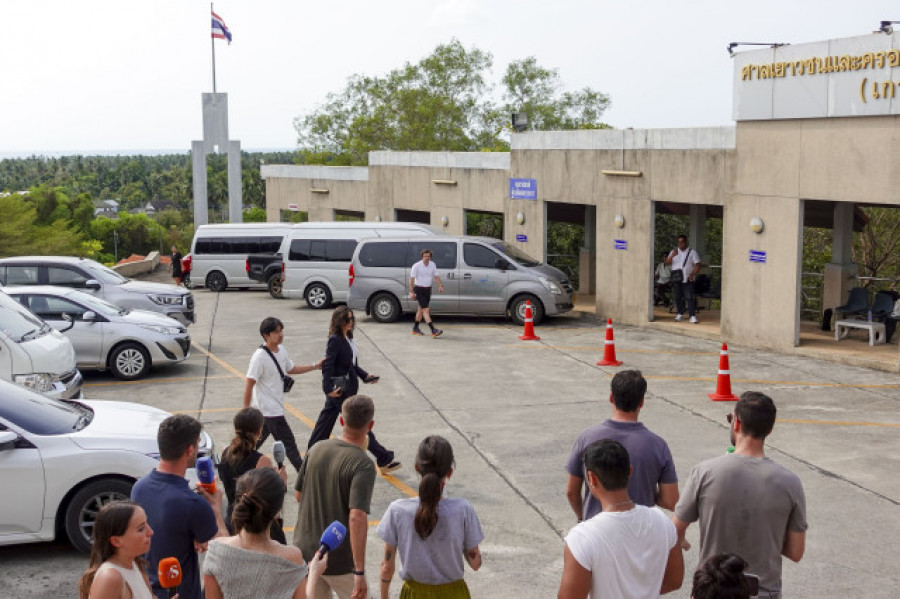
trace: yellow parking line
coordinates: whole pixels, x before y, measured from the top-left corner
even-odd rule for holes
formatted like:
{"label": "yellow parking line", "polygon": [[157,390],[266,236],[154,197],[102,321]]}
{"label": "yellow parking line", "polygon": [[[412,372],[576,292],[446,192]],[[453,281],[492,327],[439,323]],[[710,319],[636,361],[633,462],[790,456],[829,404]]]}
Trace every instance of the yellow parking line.
{"label": "yellow parking line", "polygon": [[883,423],[865,422],[843,421],[825,421],[796,419],[777,419],[778,423],[818,424],[823,425],[848,426],[861,426],[884,427],[900,427],[900,423]]}
{"label": "yellow parking line", "polygon": [[315,423],[299,410],[294,407],[286,402],[285,401],[284,408],[304,423],[309,429],[314,429]]}
{"label": "yellow parking line", "polygon": [[192,341],[191,345],[196,349],[224,368],[233,375],[242,379],[246,378],[245,377],[244,373],[240,372],[229,364],[217,357],[216,355]]}
{"label": "yellow parking line", "polygon": [[201,377],[186,377],[159,379],[144,379],[132,381],[114,381],[91,383],[85,383],[83,387],[117,386],[120,385],[131,385],[153,383],[174,383],[195,380],[233,378],[232,376],[218,375],[217,376]]}

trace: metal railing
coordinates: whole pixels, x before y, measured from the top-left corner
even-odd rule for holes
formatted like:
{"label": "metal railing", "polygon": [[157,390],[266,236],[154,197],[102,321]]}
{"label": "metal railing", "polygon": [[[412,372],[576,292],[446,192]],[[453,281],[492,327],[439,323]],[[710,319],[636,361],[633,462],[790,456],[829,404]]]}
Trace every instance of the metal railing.
{"label": "metal railing", "polygon": [[824,274],[815,272],[801,272],[801,320],[819,321],[822,317],[823,309],[824,285]]}

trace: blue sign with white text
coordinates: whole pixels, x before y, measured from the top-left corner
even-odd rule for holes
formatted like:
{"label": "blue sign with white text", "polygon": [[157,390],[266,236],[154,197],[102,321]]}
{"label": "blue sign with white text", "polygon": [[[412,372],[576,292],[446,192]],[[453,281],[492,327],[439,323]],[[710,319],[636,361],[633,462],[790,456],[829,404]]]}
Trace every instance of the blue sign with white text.
{"label": "blue sign with white text", "polygon": [[749,261],[757,263],[766,263],[767,256],[765,251],[761,251],[749,250]]}
{"label": "blue sign with white text", "polygon": [[620,240],[616,239],[618,240],[614,240],[614,248],[617,250],[627,250],[627,240]]}
{"label": "blue sign with white text", "polygon": [[527,235],[523,234],[517,234],[516,237],[516,242],[527,242]]}
{"label": "blue sign with white text", "polygon": [[537,200],[537,183],[536,179],[524,179],[510,178],[510,199],[518,199]]}

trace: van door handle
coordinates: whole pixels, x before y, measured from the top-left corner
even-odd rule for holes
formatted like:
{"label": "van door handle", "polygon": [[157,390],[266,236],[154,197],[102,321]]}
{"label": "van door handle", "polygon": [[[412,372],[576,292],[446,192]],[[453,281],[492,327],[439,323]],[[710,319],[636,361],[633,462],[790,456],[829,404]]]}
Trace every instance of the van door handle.
{"label": "van door handle", "polygon": [[472,278],[472,276],[470,273],[466,273],[465,275],[464,273],[463,279],[468,280]]}
{"label": "van door handle", "polygon": [[452,272],[448,272],[446,278],[449,279],[455,279],[455,274]]}

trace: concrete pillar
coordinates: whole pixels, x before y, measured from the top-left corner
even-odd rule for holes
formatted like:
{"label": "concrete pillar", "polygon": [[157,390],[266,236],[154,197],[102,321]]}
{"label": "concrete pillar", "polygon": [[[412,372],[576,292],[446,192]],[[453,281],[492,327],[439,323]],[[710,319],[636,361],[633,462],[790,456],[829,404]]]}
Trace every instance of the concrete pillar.
{"label": "concrete pillar", "polygon": [[596,260],[596,222],[597,218],[596,211],[596,206],[590,205],[585,205],[584,234],[584,247],[580,248],[579,263],[579,287],[578,292],[584,294],[591,294],[595,292]]}
{"label": "concrete pillar", "polygon": [[227,154],[228,184],[229,223],[242,223],[242,182],[241,159],[241,146],[239,140],[230,140],[228,143]]}
{"label": "concrete pillar", "polygon": [[830,263],[825,265],[823,308],[832,308],[842,305],[846,302],[850,288],[856,286],[855,276],[858,271],[857,265],[852,262],[852,253],[854,206],[853,202],[835,202],[832,235],[832,258]]}
{"label": "concrete pillar", "polygon": [[699,204],[692,204],[690,207],[690,223],[688,237],[689,246],[693,248],[700,256],[703,263],[708,263],[708,257],[706,254],[706,209],[705,205]]}
{"label": "concrete pillar", "polygon": [[200,226],[208,223],[207,173],[206,168],[206,160],[205,145],[204,141],[192,141],[193,198],[194,202],[194,225],[195,229]]}

